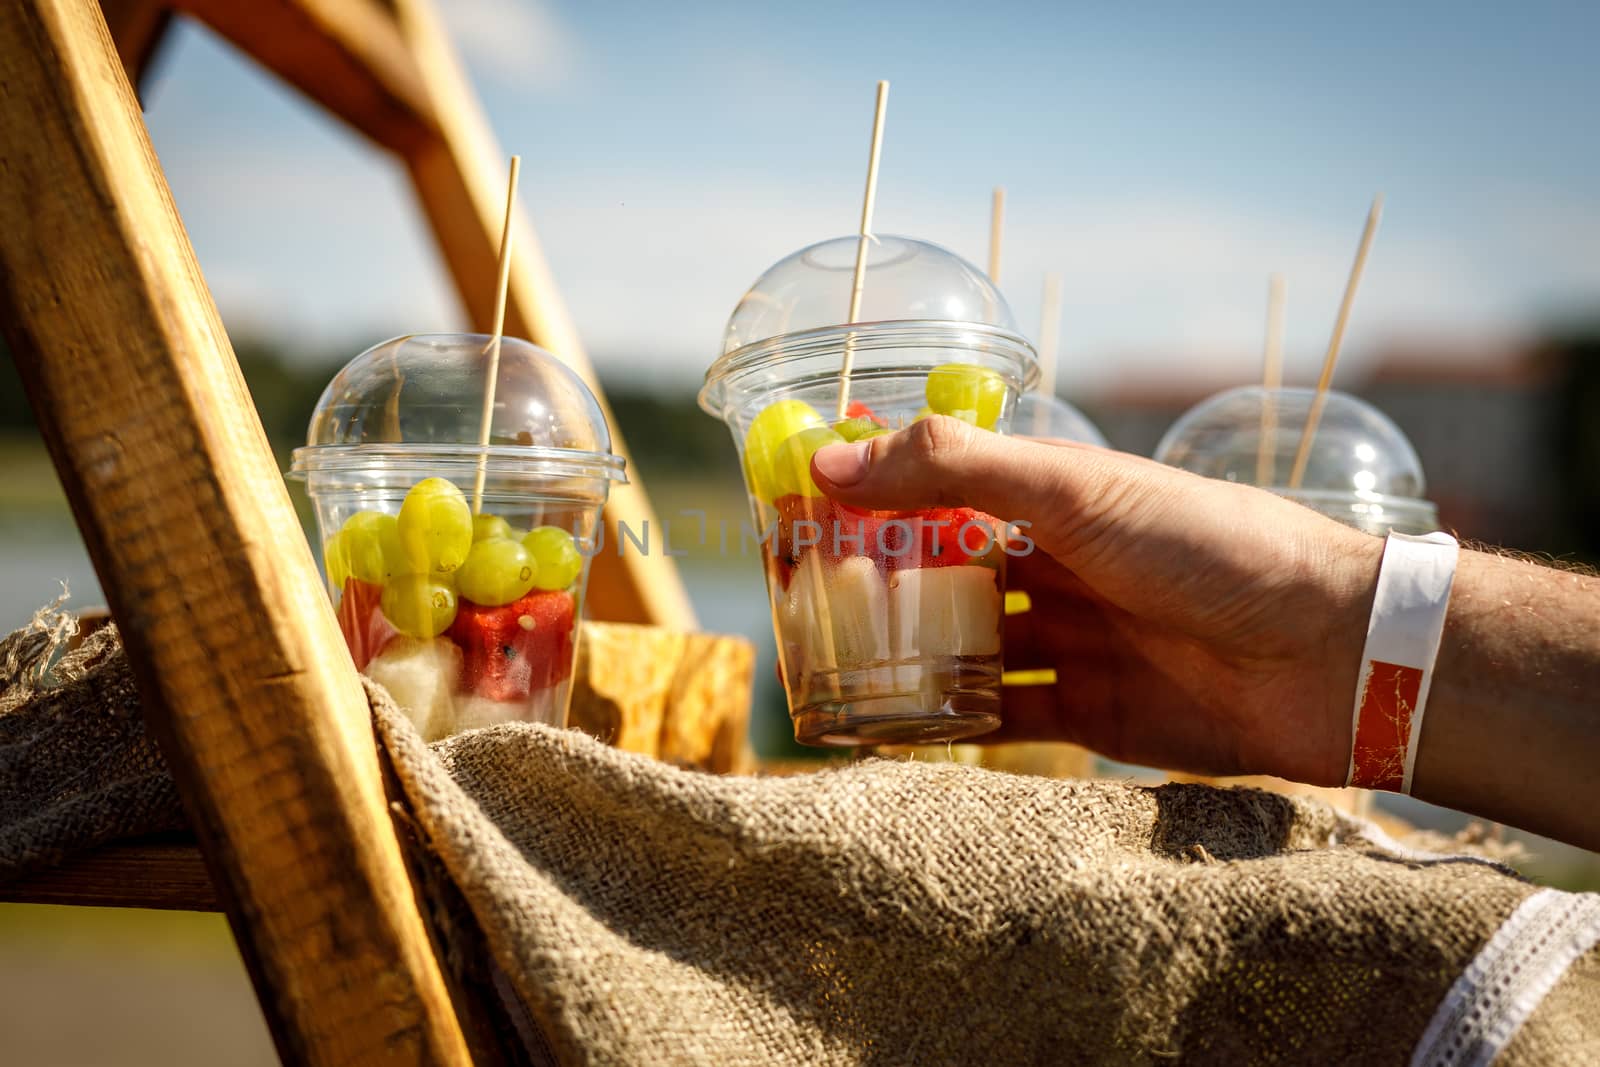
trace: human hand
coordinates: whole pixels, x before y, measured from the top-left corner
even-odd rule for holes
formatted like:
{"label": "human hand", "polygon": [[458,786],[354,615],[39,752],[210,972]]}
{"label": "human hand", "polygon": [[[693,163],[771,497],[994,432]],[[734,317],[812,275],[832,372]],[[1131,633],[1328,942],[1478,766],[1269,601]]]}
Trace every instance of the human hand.
{"label": "human hand", "polygon": [[878,509],[967,505],[1007,522],[1025,521],[1036,551],[1008,560],[1007,588],[1028,591],[1033,610],[1006,620],[1006,669],[1055,668],[1056,685],[1006,688],[999,740],[1054,739],[1075,741],[1115,759],[1210,774],[1268,773],[1319,784],[1343,784],[1351,741],[1351,705],[1383,542],[1259,489],[1203,478],[1104,448],[1003,438],[946,417],[931,417],[895,434],[819,450],[812,465],[817,484],[842,503]]}

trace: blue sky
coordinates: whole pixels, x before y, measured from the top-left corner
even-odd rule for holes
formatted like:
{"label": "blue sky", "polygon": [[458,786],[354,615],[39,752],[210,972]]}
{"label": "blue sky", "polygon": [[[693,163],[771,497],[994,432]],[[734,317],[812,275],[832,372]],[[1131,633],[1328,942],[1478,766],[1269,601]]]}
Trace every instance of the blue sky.
{"label": "blue sky", "polygon": [[[875,80],[892,80],[876,229],[930,238],[982,263],[991,186],[1009,190],[1004,288],[1026,332],[1036,333],[1043,273],[1065,275],[1061,383],[1072,392],[1131,378],[1222,380],[1256,373],[1267,274],[1287,274],[1289,374],[1314,377],[1370,196],[1382,189],[1388,204],[1346,345],[1351,377],[1383,346],[1420,339],[1465,358],[1563,317],[1600,309],[1600,66],[1592,62],[1600,11],[1594,4],[744,4],[570,3],[553,0],[450,0],[441,4],[504,148],[524,154],[522,197],[590,350],[604,369],[691,384],[718,349],[723,322],[742,291],[770,263],[804,244],[851,231],[858,212]],[[151,132],[229,327],[304,338],[307,351],[357,347],[397,333],[459,326],[460,315],[397,167],[201,30],[186,27],[171,44],[148,95]]]}

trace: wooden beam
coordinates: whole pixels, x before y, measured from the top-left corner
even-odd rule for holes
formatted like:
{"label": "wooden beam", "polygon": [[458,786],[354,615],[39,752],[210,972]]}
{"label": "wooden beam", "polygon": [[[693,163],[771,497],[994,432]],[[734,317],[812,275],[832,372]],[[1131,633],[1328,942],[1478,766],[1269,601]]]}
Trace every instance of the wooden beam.
{"label": "wooden beam", "polygon": [[178,217],[102,15],[94,0],[13,0],[0,8],[0,321],[128,650],[147,720],[170,766],[283,1059],[308,1064],[468,1063],[466,1048],[409,882],[386,803],[366,702],[250,398]]}
{"label": "wooden beam", "polygon": [[213,912],[222,910],[199,848],[192,839],[113,843],[77,856],[58,867],[47,869],[0,887],[0,902],[184,910]]}
{"label": "wooden beam", "polygon": [[[488,333],[492,319],[507,158],[497,145],[429,0],[395,0],[394,6],[402,34],[415,57],[441,135],[404,158],[419,198],[474,328]],[[606,549],[593,560],[587,595],[588,613],[603,621],[648,623],[684,630],[695,629],[694,613],[674,561],[663,552],[663,532],[636,470],[630,470],[631,484],[614,487],[605,514]],[[614,451],[627,454],[591,364],[563,304],[536,235],[524,211],[514,238],[506,332],[532,341],[561,358],[590,384],[612,426]],[[623,522],[638,537],[648,528],[652,554],[646,555],[631,547],[619,554]]]}
{"label": "wooden beam", "polygon": [[399,33],[392,14],[376,0],[173,0],[176,7],[205,23],[252,58],[379,145],[404,155],[436,136],[428,95],[410,52]]}
{"label": "wooden beam", "polygon": [[128,77],[142,101],[143,95],[143,79],[164,40],[172,18],[172,0],[101,0],[102,11]]}

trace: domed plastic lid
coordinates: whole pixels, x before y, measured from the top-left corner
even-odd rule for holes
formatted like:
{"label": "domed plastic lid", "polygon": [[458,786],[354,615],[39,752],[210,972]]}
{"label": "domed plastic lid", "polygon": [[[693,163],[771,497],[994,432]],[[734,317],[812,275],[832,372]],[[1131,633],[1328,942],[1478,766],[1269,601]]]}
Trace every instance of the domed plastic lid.
{"label": "domed plastic lid", "polygon": [[931,366],[950,361],[976,362],[1002,374],[1019,394],[1038,380],[1038,363],[1033,347],[1018,333],[1005,300],[980,269],[939,246],[903,236],[869,236],[859,315],[848,323],[855,261],[861,239],[855,235],[811,245],[778,262],[758,279],[737,305],[726,328],[723,355],[708,369],[699,399],[703,409],[720,416],[752,396],[781,384],[819,377],[838,365],[844,351],[851,350],[856,374],[903,373],[922,361]]}
{"label": "domed plastic lid", "polygon": [[[933,321],[987,325],[1015,334],[1015,322],[1004,298],[981,270],[943,247],[907,237],[875,234],[867,238],[867,256],[858,323],[911,322],[926,324]],[[783,259],[766,271],[740,300],[728,322],[723,349],[725,355],[775,337],[847,322],[859,239],[858,235],[816,243]]]}
{"label": "domed plastic lid", "polygon": [[354,358],[333,378],[319,400],[310,423],[307,445],[294,452],[292,472],[301,475],[369,462],[376,454],[419,461],[474,461],[486,454],[495,464],[562,477],[594,477],[625,482],[624,461],[611,453],[610,431],[594,395],[575,373],[549,353],[522,339],[502,337],[487,448],[479,444],[493,338],[478,334],[407,335],[378,344]]}
{"label": "domed plastic lid", "polygon": [[1011,431],[1017,435],[1048,438],[1108,447],[1108,443],[1103,434],[1083,412],[1073,405],[1052,395],[1030,392],[1020,398],[1011,420]]}
{"label": "domed plastic lid", "polygon": [[1253,385],[1229,390],[1200,402],[1173,424],[1156,449],[1156,460],[1212,478],[1255,484],[1308,504],[1323,513],[1372,532],[1426,532],[1438,528],[1435,508],[1426,499],[1422,465],[1411,443],[1395,423],[1375,407],[1351,395],[1334,391],[1327,392],[1300,486],[1289,488],[1294,459],[1316,392],[1311,389],[1267,389]]}

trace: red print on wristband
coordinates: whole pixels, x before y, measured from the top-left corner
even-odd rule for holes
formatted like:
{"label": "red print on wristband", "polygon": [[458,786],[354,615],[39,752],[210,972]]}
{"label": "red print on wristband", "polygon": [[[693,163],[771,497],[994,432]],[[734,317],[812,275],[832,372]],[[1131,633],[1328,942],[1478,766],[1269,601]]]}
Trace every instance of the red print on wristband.
{"label": "red print on wristband", "polygon": [[1395,791],[1403,791],[1406,759],[1413,713],[1417,705],[1423,674],[1419,668],[1372,660],[1368,664],[1356,726],[1352,757],[1351,785],[1365,788]]}

